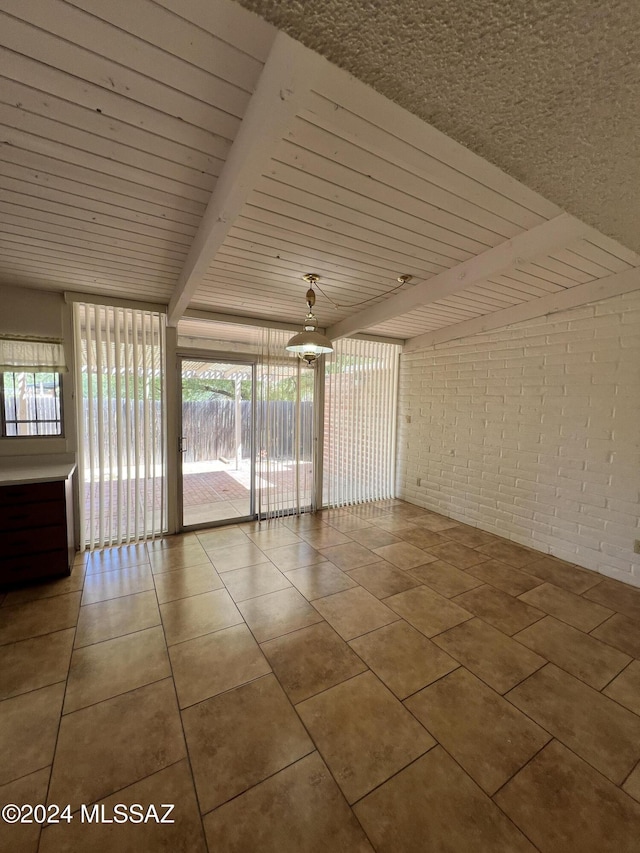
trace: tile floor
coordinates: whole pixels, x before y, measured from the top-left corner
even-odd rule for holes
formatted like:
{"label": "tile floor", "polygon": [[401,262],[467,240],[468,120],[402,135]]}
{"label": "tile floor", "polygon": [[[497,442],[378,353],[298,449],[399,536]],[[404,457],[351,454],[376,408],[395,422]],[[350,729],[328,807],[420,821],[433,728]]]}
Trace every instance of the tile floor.
{"label": "tile floor", "polygon": [[[0,595],[0,802],[71,805],[73,820],[46,827],[0,825],[0,849],[15,853],[77,851],[179,851],[183,853],[343,851],[478,851],[637,852],[640,848],[640,591],[402,502],[390,501],[269,524],[227,527],[79,556],[70,578]],[[82,823],[80,805],[101,804],[108,818],[115,804],[174,804],[174,824]]]}

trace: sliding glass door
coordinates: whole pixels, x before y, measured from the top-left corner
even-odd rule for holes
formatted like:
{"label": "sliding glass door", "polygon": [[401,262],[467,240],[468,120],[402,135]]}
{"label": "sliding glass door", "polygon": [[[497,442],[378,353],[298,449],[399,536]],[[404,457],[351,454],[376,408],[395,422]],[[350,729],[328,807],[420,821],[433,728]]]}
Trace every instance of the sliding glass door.
{"label": "sliding glass door", "polygon": [[245,362],[183,357],[180,361],[181,414],[180,447],[181,466],[180,489],[183,528],[196,527],[251,518],[255,515],[255,474],[254,451],[255,441],[254,406],[255,364]]}

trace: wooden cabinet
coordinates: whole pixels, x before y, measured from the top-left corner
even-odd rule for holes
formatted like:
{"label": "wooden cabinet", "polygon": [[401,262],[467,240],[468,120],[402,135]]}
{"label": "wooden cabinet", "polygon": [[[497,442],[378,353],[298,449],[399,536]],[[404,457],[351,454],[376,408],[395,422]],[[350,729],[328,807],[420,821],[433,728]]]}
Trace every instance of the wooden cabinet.
{"label": "wooden cabinet", "polygon": [[0,484],[0,586],[7,587],[38,579],[69,575],[74,556],[73,514],[71,473],[65,478],[53,481]]}

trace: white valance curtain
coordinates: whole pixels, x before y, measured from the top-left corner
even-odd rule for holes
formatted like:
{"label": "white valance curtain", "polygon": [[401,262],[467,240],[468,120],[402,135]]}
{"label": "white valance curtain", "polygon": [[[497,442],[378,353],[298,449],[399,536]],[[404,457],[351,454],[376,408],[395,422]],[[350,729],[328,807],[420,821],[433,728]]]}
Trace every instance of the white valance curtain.
{"label": "white valance curtain", "polygon": [[396,345],[365,340],[343,339],[334,342],[334,352],[326,357],[325,370],[324,440],[323,461],[323,501],[326,506],[334,507],[395,497],[395,459],[397,395],[400,347]]}
{"label": "white valance curtain", "polygon": [[166,438],[165,341],[166,315],[160,312],[93,304],[75,303],[74,308],[77,396],[79,432],[79,476],[81,488],[80,507],[86,547],[91,548],[134,541],[162,534],[166,529]]}
{"label": "white valance curtain", "polygon": [[64,349],[62,341],[56,339],[15,337],[2,335],[0,339],[0,372],[36,372],[59,373],[67,371]]}
{"label": "white valance curtain", "polygon": [[310,508],[313,501],[314,481],[314,372],[293,353],[288,353],[285,348],[288,341],[295,332],[264,328],[257,371],[256,416],[256,509],[260,518],[270,518],[301,512]]}

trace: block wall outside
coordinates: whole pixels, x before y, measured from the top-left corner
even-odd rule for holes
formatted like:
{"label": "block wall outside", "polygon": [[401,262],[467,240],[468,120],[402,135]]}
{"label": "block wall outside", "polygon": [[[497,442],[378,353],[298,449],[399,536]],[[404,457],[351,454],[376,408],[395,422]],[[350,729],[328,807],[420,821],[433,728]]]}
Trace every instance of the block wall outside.
{"label": "block wall outside", "polygon": [[397,497],[600,573],[640,586],[640,554],[634,554],[634,541],[640,539],[640,291],[635,292],[401,356],[398,420]]}

